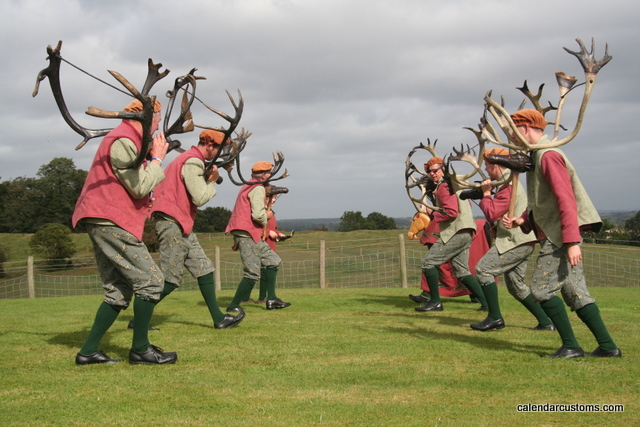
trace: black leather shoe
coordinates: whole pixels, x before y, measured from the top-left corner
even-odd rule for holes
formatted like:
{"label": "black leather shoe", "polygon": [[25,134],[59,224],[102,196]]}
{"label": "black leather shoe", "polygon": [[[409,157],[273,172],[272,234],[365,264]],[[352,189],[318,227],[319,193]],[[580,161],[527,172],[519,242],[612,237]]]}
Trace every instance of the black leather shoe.
{"label": "black leather shoe", "polygon": [[486,306],[482,306],[480,307],[479,307],[477,311],[488,312],[489,310],[490,309]]}
{"label": "black leather shoe", "polygon": [[266,303],[266,308],[267,310],[280,309],[285,308],[291,305],[292,304],[288,302],[284,302],[278,298],[277,298],[273,300],[267,300]]}
{"label": "black leather shoe", "polygon": [[[131,319],[128,324],[128,329],[134,329],[134,326],[135,324],[133,319]],[[151,331],[158,331],[159,329],[160,328],[156,328],[150,325],[149,326],[148,330]]]}
{"label": "black leather shoe", "polygon": [[430,301],[430,298],[428,298],[420,294],[421,295],[414,295],[410,294],[409,297],[412,301],[419,303],[425,303]]}
{"label": "black leather shoe", "polygon": [[151,344],[145,353],[140,353],[130,350],[129,357],[129,364],[174,364],[177,360],[177,354],[174,352],[165,352],[160,348]]}
{"label": "black leather shoe", "polygon": [[505,327],[505,323],[502,317],[496,320],[492,320],[487,316],[482,322],[471,324],[470,327],[475,330],[482,331],[487,331],[495,329],[501,329]]}
{"label": "black leather shoe", "polygon": [[230,315],[226,315],[222,322],[218,323],[214,323],[215,329],[220,329],[231,328],[236,326],[243,320],[245,316],[245,312],[243,310],[241,313],[235,316]]}
{"label": "black leather shoe", "polygon": [[556,330],[555,326],[553,324],[545,325],[538,324],[538,325],[533,328],[530,329],[535,330],[555,331]]}
{"label": "black leather shoe", "polygon": [[98,350],[98,351],[90,355],[84,355],[80,353],[76,354],[75,363],[78,365],[101,364],[112,364],[122,362],[122,359],[113,359],[108,356],[102,351]]}
{"label": "black leather shoe", "polygon": [[239,307],[227,307],[226,310],[226,312],[231,313],[242,313],[243,311],[243,309]]}
{"label": "black leather shoe", "polygon": [[567,358],[584,357],[584,352],[582,348],[572,349],[564,348],[566,347],[562,346],[552,355],[547,355],[541,356],[547,358]]}
{"label": "black leather shoe", "polygon": [[607,351],[603,350],[599,347],[592,352],[588,354],[588,356],[593,357],[622,357],[622,354],[620,349],[619,348],[609,351]]}
{"label": "black leather shoe", "polygon": [[432,301],[428,301],[422,306],[415,307],[415,310],[420,312],[437,311],[443,311],[443,306],[441,301],[436,303]]}
{"label": "black leather shoe", "polygon": [[472,303],[476,303],[480,304],[480,300],[476,297],[472,295],[469,295],[470,299],[470,300]]}

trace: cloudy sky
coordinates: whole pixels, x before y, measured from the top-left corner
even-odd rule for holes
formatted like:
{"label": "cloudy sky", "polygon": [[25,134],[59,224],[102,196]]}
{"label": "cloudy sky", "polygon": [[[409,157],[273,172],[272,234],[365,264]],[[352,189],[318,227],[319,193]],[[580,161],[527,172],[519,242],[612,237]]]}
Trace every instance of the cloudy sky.
{"label": "cloudy sky", "polygon": [[[62,57],[106,82],[120,87],[106,70],[118,71],[140,89],[144,81],[149,57],[172,72],[151,91],[163,101],[175,78],[195,67],[206,80],[198,81],[198,97],[218,110],[232,112],[225,89],[235,95],[240,88],[246,103],[241,125],[253,133],[241,159],[244,173],[256,160],[270,160],[273,151],[283,151],[290,177],[279,182],[291,191],[279,200],[277,210],[279,219],[340,217],[345,211],[378,212],[391,217],[412,216],[415,211],[404,189],[404,162],[410,149],[421,142],[438,139],[437,152],[442,156],[461,144],[476,145],[475,136],[463,127],[476,127],[483,110],[483,96],[490,89],[496,99],[503,95],[508,111],[517,109],[524,96],[515,89],[527,80],[532,90],[545,83],[542,100],[557,105],[558,93],[554,72],[563,71],[584,81],[584,75],[577,59],[562,49],[580,50],[575,38],[581,38],[589,49],[594,37],[596,58],[602,58],[606,42],[613,60],[600,71],[580,135],[564,148],[599,210],[638,210],[640,105],[640,4],[635,0],[588,2],[580,0],[540,0],[536,2],[477,0],[139,0],[4,0],[0,5],[0,38],[3,48],[0,114],[0,180],[35,176],[40,167],[56,157],[71,157],[79,169],[88,169],[99,140],[91,140],[84,148],[74,151],[81,138],[64,122],[54,102],[47,80],[42,82],[38,97],[31,97],[38,71],[48,66],[46,47],[63,40]],[[87,128],[115,127],[114,120],[93,118],[84,114],[88,106],[119,111],[130,98],[63,63],[61,70],[63,90],[74,118]],[[238,190],[227,179],[208,206],[232,207]],[[194,108],[195,123],[207,126],[225,125],[214,113]],[[565,108],[566,126],[571,130],[582,92],[578,89]],[[187,148],[198,138],[196,132],[179,137]]]}

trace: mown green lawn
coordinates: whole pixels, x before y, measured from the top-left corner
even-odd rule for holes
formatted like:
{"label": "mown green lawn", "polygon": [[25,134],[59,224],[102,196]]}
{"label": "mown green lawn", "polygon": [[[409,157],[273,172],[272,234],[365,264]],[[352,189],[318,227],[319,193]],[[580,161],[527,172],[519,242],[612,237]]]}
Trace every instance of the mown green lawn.
{"label": "mown green lawn", "polygon": [[[176,291],[157,306],[152,323],[162,329],[151,333],[151,342],[180,356],[177,364],[169,366],[133,366],[125,363],[109,366],[75,366],[74,358],[91,325],[101,296],[0,300],[0,419],[3,425],[176,425],[389,426],[468,426],[539,425],[552,426],[637,425],[640,406],[638,390],[640,342],[640,288],[591,288],[611,333],[625,356],[620,359],[595,359],[552,360],[539,357],[553,352],[560,344],[557,333],[529,331],[536,321],[500,286],[501,303],[507,326],[504,330],[482,333],[471,330],[468,325],[485,317],[464,297],[444,300],[445,311],[438,313],[417,313],[407,294],[415,289],[388,288],[366,289],[281,289],[278,296],[294,304],[285,310],[267,311],[262,306],[246,305],[247,319],[234,330],[213,330],[204,302],[197,291]],[[113,357],[127,358],[132,333],[125,326],[133,313],[123,312],[103,341],[101,348]],[[624,412],[517,412],[516,406],[524,404],[624,404]],[[578,340],[588,352],[597,346],[588,330],[570,313]],[[233,291],[223,291],[218,294],[221,307],[229,303]]]}

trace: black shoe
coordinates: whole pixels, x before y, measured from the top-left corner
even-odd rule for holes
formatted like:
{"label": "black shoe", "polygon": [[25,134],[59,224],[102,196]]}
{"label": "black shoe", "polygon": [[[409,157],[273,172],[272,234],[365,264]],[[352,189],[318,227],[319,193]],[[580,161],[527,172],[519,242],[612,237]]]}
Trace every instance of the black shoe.
{"label": "black shoe", "polygon": [[474,303],[478,303],[479,305],[480,301],[480,300],[476,297],[472,295],[469,295],[470,299],[471,302]]}
{"label": "black shoe", "polygon": [[231,313],[242,313],[243,311],[243,309],[239,307],[227,307],[226,310],[226,312]]}
{"label": "black shoe", "polygon": [[475,330],[482,331],[487,331],[495,329],[501,329],[505,327],[505,323],[502,317],[496,320],[492,320],[487,316],[482,322],[471,324],[470,327]]}
{"label": "black shoe", "polygon": [[599,347],[592,352],[588,354],[588,356],[593,357],[622,357],[622,354],[620,349],[619,348],[609,351],[607,351],[603,350]]}
{"label": "black shoe", "polygon": [[430,298],[428,298],[420,294],[421,295],[414,295],[410,294],[409,297],[412,301],[419,303],[425,303],[430,301]]}
{"label": "black shoe", "polygon": [[530,329],[535,330],[539,330],[554,331],[556,330],[555,326],[553,324],[545,325],[538,324],[538,325],[533,328]]}
{"label": "black shoe", "polygon": [[572,349],[564,348],[566,347],[562,346],[552,355],[547,355],[541,356],[547,358],[569,358],[584,357],[584,352],[582,348]]}
{"label": "black shoe", "polygon": [[284,302],[278,298],[273,299],[275,300],[267,300],[266,303],[266,308],[267,310],[280,309],[285,308],[291,305],[292,304],[288,302]]}
{"label": "black shoe", "polygon": [[[128,324],[128,329],[134,329],[134,321],[135,320],[131,319]],[[150,324],[148,330],[151,331],[157,331],[160,329],[158,328],[152,327]]]}
{"label": "black shoe", "polygon": [[75,363],[78,365],[101,364],[112,364],[122,362],[122,359],[113,359],[108,356],[100,350],[90,355],[84,355],[80,353],[76,354]]}
{"label": "black shoe", "polygon": [[177,354],[174,352],[165,352],[160,348],[154,345],[150,345],[146,352],[140,353],[130,350],[129,357],[129,364],[174,364],[177,360]]}
{"label": "black shoe", "polygon": [[415,310],[420,312],[437,311],[443,311],[443,306],[441,301],[439,302],[428,301],[422,306],[415,307]]}
{"label": "black shoe", "polygon": [[238,314],[239,315],[234,316],[230,315],[226,315],[222,322],[218,323],[214,323],[215,329],[220,329],[231,328],[236,326],[243,320],[245,316],[245,312],[243,311]]}
{"label": "black shoe", "polygon": [[489,310],[490,309],[486,306],[482,306],[480,307],[479,307],[477,311],[488,312]]}

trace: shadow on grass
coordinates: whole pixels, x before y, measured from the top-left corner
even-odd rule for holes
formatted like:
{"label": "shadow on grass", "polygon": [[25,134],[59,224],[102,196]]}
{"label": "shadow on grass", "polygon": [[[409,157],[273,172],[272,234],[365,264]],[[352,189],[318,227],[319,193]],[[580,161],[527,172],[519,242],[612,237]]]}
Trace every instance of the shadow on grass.
{"label": "shadow on grass", "polygon": [[[128,355],[129,347],[125,348],[111,343],[112,338],[117,334],[126,333],[132,334],[134,332],[128,329],[128,322],[134,317],[131,315],[120,315],[109,329],[100,342],[99,348],[108,354],[111,352],[121,354],[124,352]],[[89,334],[92,325],[90,324],[81,330],[56,334],[47,340],[48,343],[54,345],[60,345],[76,349],[80,349]],[[164,323],[173,315],[154,315],[151,324],[155,327]]]}
{"label": "shadow on grass", "polygon": [[[453,340],[484,349],[508,350],[519,353],[534,353],[540,356],[552,353],[557,348],[545,346],[524,344],[515,342],[511,339],[507,340],[499,338],[500,331],[498,330],[484,332],[472,330],[469,324],[479,322],[486,317],[486,312],[478,311],[479,304],[471,302],[468,296],[450,298],[442,298],[444,312],[412,312],[384,313],[376,312],[376,316],[398,317],[425,322],[424,326],[404,326],[384,327],[387,332],[407,334],[419,338],[424,338],[432,340]],[[419,305],[412,301],[408,297],[396,296],[363,295],[361,299],[364,304],[383,304],[405,309],[414,308]],[[441,332],[429,328],[429,324],[433,322],[446,327],[465,328],[474,335],[451,332]],[[527,330],[532,334],[549,334],[549,338],[559,346],[557,332],[533,331],[523,327],[514,327]],[[447,307],[452,307],[457,315],[462,315],[461,310],[466,314],[468,309],[469,317],[453,317],[447,314]],[[354,313],[359,316],[367,313]],[[507,323],[507,328],[511,327]]]}

